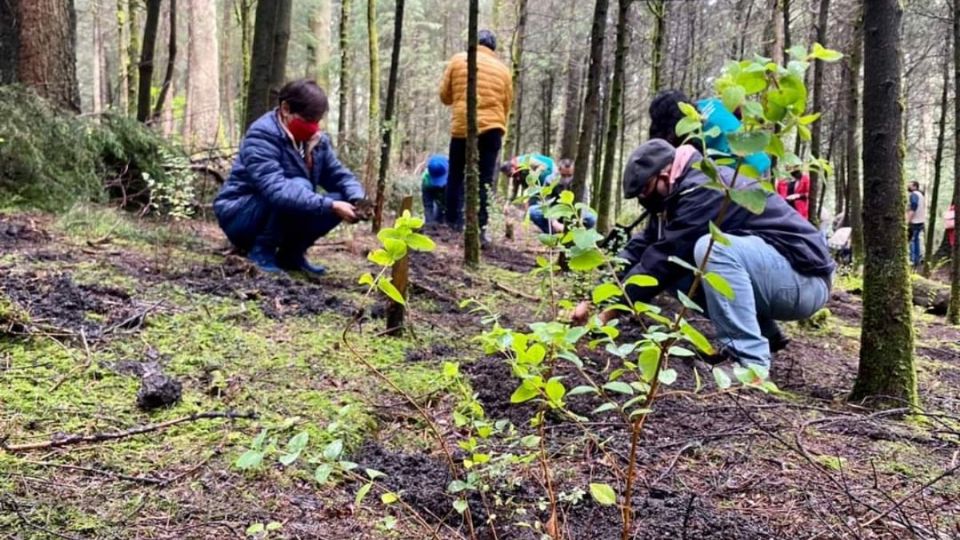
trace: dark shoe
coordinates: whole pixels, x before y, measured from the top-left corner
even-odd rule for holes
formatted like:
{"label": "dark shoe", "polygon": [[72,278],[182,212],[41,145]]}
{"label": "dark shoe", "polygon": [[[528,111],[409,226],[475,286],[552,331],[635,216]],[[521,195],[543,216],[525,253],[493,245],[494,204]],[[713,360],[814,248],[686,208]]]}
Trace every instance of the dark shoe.
{"label": "dark shoe", "polygon": [[278,257],[278,261],[280,268],[290,271],[301,271],[313,276],[318,277],[325,275],[328,270],[323,265],[313,264],[308,261],[302,253],[298,255],[282,255]]}
{"label": "dark shoe", "polygon": [[273,249],[255,245],[250,251],[247,258],[256,265],[259,270],[269,273],[279,273],[283,271],[278,264],[276,255]]}
{"label": "dark shoe", "polygon": [[702,353],[699,354],[700,358],[707,364],[711,366],[715,366],[727,362],[735,362],[738,360],[736,354],[725,347],[720,347],[715,350],[714,354],[709,355]]}
{"label": "dark shoe", "polygon": [[786,348],[791,341],[787,336],[783,334],[779,327],[775,327],[776,331],[774,334],[768,337],[769,345],[771,353],[776,353]]}

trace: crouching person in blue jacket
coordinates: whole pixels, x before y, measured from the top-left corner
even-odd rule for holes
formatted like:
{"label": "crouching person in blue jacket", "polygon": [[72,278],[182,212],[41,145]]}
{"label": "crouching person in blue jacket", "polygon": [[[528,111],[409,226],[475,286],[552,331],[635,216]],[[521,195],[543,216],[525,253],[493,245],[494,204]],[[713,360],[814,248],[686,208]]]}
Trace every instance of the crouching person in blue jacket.
{"label": "crouching person in blue jacket", "polygon": [[[327,135],[322,133],[319,125],[328,109],[328,100],[323,90],[312,80],[298,80],[286,84],[279,92],[278,107],[257,119],[248,129],[230,175],[214,201],[213,207],[220,226],[230,241],[264,272],[300,271],[322,276],[326,270],[323,266],[309,263],[304,254],[318,238],[323,237],[343,221],[354,224],[358,218],[354,204],[365,197],[364,191],[354,174],[339,161]],[[324,193],[317,193],[318,185]]]}

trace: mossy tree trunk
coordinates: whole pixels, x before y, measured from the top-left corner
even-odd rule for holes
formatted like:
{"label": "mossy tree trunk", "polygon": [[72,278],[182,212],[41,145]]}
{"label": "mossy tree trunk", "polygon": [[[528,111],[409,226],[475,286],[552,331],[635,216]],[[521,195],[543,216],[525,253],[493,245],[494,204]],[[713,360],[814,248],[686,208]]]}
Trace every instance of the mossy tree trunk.
{"label": "mossy tree trunk", "polygon": [[339,45],[340,61],[339,80],[340,86],[338,110],[338,144],[343,147],[345,140],[349,137],[348,112],[349,99],[351,92],[349,40],[351,0],[341,0],[341,6],[339,26]]}
{"label": "mossy tree trunk", "polygon": [[598,117],[600,101],[600,87],[603,74],[603,53],[609,0],[596,0],[591,33],[590,61],[587,80],[587,90],[583,108],[584,113],[582,121],[576,157],[573,184],[573,190],[576,202],[584,202],[587,189],[588,168],[590,160],[590,152]]}
{"label": "mossy tree trunk", "polygon": [[[825,182],[825,178],[821,179],[819,169],[810,169],[809,220],[815,225],[819,225],[821,208],[820,202],[822,198],[820,194],[824,188],[820,185]],[[814,60],[813,111],[821,111],[823,107],[824,81],[824,60]],[[827,43],[829,12],[830,0],[820,0],[816,32],[817,42],[826,47]],[[821,158],[822,146],[823,119],[813,123],[810,145],[811,154],[814,159]]]}
{"label": "mossy tree trunk", "polygon": [[58,106],[71,111],[80,112],[80,97],[76,69],[76,17],[73,0],[15,0],[18,36],[17,65],[17,80]]}
{"label": "mossy tree trunk", "polygon": [[855,10],[852,47],[847,60],[848,76],[846,143],[847,169],[847,199],[849,222],[851,229],[851,246],[854,266],[858,267],[864,262],[864,240],[860,169],[860,148],[858,134],[860,103],[860,94],[859,85],[863,51],[863,0],[858,0]]}
{"label": "mossy tree trunk", "polygon": [[161,4],[161,0],[146,0],[146,14],[138,71],[137,120],[144,123],[149,119],[151,111],[151,91],[153,72],[153,66],[157,34],[158,30]]}
{"label": "mossy tree trunk", "polygon": [[381,120],[380,115],[380,92],[379,41],[376,12],[377,8],[377,0],[367,0],[367,18],[369,69],[368,123],[367,134],[367,148],[365,164],[364,183],[367,194],[376,191],[376,165],[378,161],[380,145]]}
{"label": "mossy tree trunk", "polygon": [[[951,249],[951,298],[947,318],[952,325],[960,324],[960,255],[960,242],[955,242]],[[953,31],[954,89],[960,89],[960,0],[954,0],[953,11]],[[956,181],[960,178],[960,150],[954,150],[954,174],[955,182],[953,196],[953,204],[955,208],[960,208],[960,181]],[[954,121],[955,149],[960,149],[960,100],[954,99]]]}
{"label": "mossy tree trunk", "polygon": [[866,248],[862,329],[859,368],[851,399],[858,401],[873,398],[881,405],[918,405],[917,377],[913,358],[914,342],[912,319],[910,275],[907,264],[907,239],[904,209],[906,205],[903,178],[903,157],[901,93],[901,57],[899,53],[902,9],[898,0],[870,0],[864,4],[864,111],[871,111],[863,116],[864,149],[863,156],[865,207],[871,210],[864,215]]}
{"label": "mossy tree trunk", "polygon": [[467,70],[467,129],[465,165],[466,169],[465,187],[466,191],[465,211],[464,262],[467,267],[474,268],[479,267],[480,255],[480,237],[479,222],[480,190],[478,143],[479,129],[477,115],[477,79],[478,15],[479,9],[478,0],[470,0],[469,6]]}
{"label": "mossy tree trunk", "polygon": [[926,239],[924,253],[928,254],[924,259],[924,274],[929,275],[935,257],[934,250],[934,238],[938,213],[937,211],[942,174],[943,157],[946,135],[946,120],[949,101],[950,63],[949,42],[944,51],[942,87],[940,105],[940,116],[938,122],[938,132],[934,163],[934,176],[930,201],[928,208]]}
{"label": "mossy tree trunk", "polygon": [[597,226],[599,231],[604,234],[608,232],[612,223],[611,214],[611,192],[612,188],[618,137],[623,119],[621,115],[624,86],[626,57],[629,49],[628,36],[629,13],[633,0],[619,0],[616,45],[613,78],[610,90],[610,101],[606,140],[606,150],[603,160],[603,168],[597,207],[598,217]]}
{"label": "mossy tree trunk", "polygon": [[156,122],[160,117],[166,102],[166,97],[172,86],[177,53],[177,0],[169,0],[169,23],[167,64],[164,77],[160,87],[159,95],[152,114],[152,122]]}
{"label": "mossy tree trunk", "polygon": [[653,24],[653,35],[651,39],[651,67],[650,90],[649,95],[651,99],[663,88],[662,78],[665,35],[666,9],[666,0],[647,0],[647,6],[654,19]]}
{"label": "mossy tree trunk", "polygon": [[387,173],[390,165],[390,157],[393,133],[395,128],[395,118],[396,98],[398,82],[403,21],[405,5],[405,0],[396,0],[394,23],[394,30],[391,60],[386,98],[387,102],[380,151],[380,160],[377,184],[375,213],[373,223],[373,232],[378,232],[382,225]]}

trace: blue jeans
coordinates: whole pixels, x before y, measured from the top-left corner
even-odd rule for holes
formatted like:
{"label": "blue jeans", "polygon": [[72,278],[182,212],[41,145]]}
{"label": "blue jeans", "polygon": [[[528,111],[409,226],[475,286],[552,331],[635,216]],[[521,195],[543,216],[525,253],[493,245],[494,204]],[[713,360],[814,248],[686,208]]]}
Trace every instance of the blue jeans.
{"label": "blue jeans", "polygon": [[[331,211],[320,214],[313,212],[307,213],[288,210],[273,209],[263,221],[260,231],[253,243],[269,250],[276,249],[281,253],[291,255],[301,255],[318,239],[324,236],[341,223],[342,219]],[[323,195],[336,201],[343,200],[342,194],[331,192]],[[289,181],[306,183],[309,189],[314,190],[306,179],[293,179]]]}
{"label": "blue jeans", "polygon": [[[449,169],[446,190],[445,220],[448,225],[455,230],[462,231],[464,224],[466,152],[466,138],[452,138],[449,147]],[[480,191],[479,224],[481,229],[486,228],[488,221],[488,204],[489,192],[493,189],[497,167],[497,162],[501,149],[503,132],[497,128],[480,134],[478,138],[478,147]]]}
{"label": "blue jeans", "polygon": [[[544,216],[544,208],[540,205],[532,205],[528,211],[530,219],[544,234],[551,234],[550,225],[550,220]],[[596,215],[590,211],[585,211],[582,216],[583,223],[586,228],[593,228],[596,224]]]}
{"label": "blue jeans", "polygon": [[909,247],[910,259],[912,266],[916,267],[920,265],[922,261],[921,246],[921,239],[924,228],[924,223],[911,223],[909,226],[909,239],[910,237]]}
{"label": "blue jeans", "polygon": [[[769,368],[771,355],[768,338],[777,332],[775,321],[807,319],[822,308],[829,299],[831,277],[804,276],[796,272],[785,257],[759,237],[727,235],[731,242],[730,247],[715,243],[706,265],[706,271],[715,273],[726,279],[735,294],[733,299],[726,298],[707,283],[703,284],[709,317],[716,327],[718,337],[726,348],[743,364],[751,364]],[[699,239],[695,247],[695,258],[699,267],[705,256],[711,235],[705,235]]]}
{"label": "blue jeans", "polygon": [[444,222],[445,187],[421,187],[422,202],[424,209],[424,218],[426,224],[438,224]]}

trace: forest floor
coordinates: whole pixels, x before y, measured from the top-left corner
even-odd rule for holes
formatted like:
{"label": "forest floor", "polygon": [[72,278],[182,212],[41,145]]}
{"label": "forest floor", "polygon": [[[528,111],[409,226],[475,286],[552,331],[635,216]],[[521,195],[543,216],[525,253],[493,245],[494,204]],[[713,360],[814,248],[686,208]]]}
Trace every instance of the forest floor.
{"label": "forest floor", "polygon": [[[250,525],[277,523],[268,538],[349,539],[467,537],[446,489],[451,478],[417,411],[360,365],[341,341],[341,332],[361,309],[368,312],[349,344],[422,405],[452,442],[456,430],[450,417],[454,399],[441,363],[457,361],[490,418],[513,420],[520,434],[529,433],[530,407],[509,404],[516,385],[503,361],[485,356],[472,338],[484,329],[477,315],[459,308],[460,300],[476,298],[494,309],[505,327],[522,327],[538,317],[538,278],[528,275],[538,251],[531,232],[485,252],[480,271],[463,270],[458,238],[440,232],[436,252],[412,256],[411,333],[399,338],[382,335],[382,306],[367,307],[356,277],[371,269],[364,255],[377,241],[359,226],[322,240],[311,254],[330,268],[330,275],[317,280],[261,275],[242,260],[225,254],[226,244],[214,225],[198,221],[169,226],[140,222],[106,208],[79,207],[62,216],[0,213],[0,539],[93,538],[193,539],[244,538]],[[788,324],[792,344],[776,357],[771,376],[784,393],[772,396],[753,390],[718,392],[709,374],[695,395],[693,365],[675,361],[679,381],[657,401],[641,439],[633,538],[790,539],[837,538],[960,538],[960,332],[917,310],[917,364],[924,414],[903,416],[903,410],[877,412],[845,401],[856,374],[861,306],[854,278],[839,278],[829,308],[832,314],[818,325]],[[627,454],[629,443],[623,424],[596,418],[591,428],[604,445],[603,457],[579,430],[551,417],[549,450],[567,539],[619,539],[620,515],[616,507],[598,505],[586,492],[589,482],[611,482],[605,458]],[[479,538],[540,538],[533,525],[547,516],[536,463],[516,470],[492,500],[496,533],[482,523],[488,512],[471,501]],[[326,444],[342,437],[349,460],[386,474],[359,508],[354,503],[358,481],[320,486],[313,472]],[[160,372],[182,384],[182,399],[174,405],[145,412],[136,405],[140,384]],[[235,463],[264,428],[280,447],[256,470],[238,471]],[[291,438],[303,431],[310,437],[300,456],[285,467],[278,460]],[[610,363],[609,353],[583,350],[597,370]],[[122,434],[119,438],[71,444],[73,435]],[[573,410],[592,410],[594,396],[568,397]],[[129,430],[187,417],[184,422],[132,435]],[[382,490],[398,491],[403,504],[381,505]],[[190,416],[209,412],[230,413],[231,419]],[[41,448],[15,450],[33,442]],[[709,334],[708,322],[694,321]]]}

